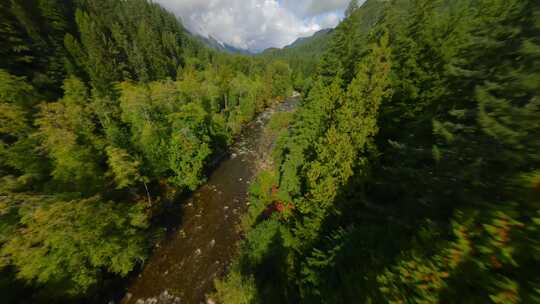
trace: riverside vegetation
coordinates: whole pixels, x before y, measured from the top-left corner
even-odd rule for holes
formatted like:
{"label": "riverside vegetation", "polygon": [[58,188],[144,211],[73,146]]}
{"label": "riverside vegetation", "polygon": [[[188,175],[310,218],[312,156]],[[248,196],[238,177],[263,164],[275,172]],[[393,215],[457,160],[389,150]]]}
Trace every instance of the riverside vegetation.
{"label": "riverside vegetation", "polygon": [[159,238],[154,220],[166,204],[203,183],[209,162],[221,155],[246,123],[271,102],[285,98],[295,89],[303,94],[301,104],[293,116],[277,117],[272,129],[280,136],[275,144],[272,163],[250,188],[250,207],[242,222],[244,237],[240,249],[226,276],[216,281],[212,300],[226,303],[540,303],[540,28],[540,2],[531,0],[368,0],[361,5],[353,0],[338,28],[284,50],[272,50],[253,57],[213,52],[194,39],[170,13],[147,0],[13,0],[0,2],[0,288],[5,302],[80,302],[104,288],[112,277],[125,277],[147,258],[152,243]]}
{"label": "riverside vegetation", "polygon": [[290,95],[290,69],[285,62],[222,54],[204,47],[185,30],[175,17],[159,6],[145,0],[116,1],[110,0],[20,0],[0,2],[0,270],[0,287],[4,302],[76,302],[100,291],[111,278],[127,275],[147,258],[152,243],[160,237],[151,221],[164,210],[163,206],[184,192],[193,190],[203,183],[207,166],[223,153],[242,127],[271,102]]}
{"label": "riverside vegetation", "polygon": [[[523,0],[369,0],[359,6],[355,0],[350,4],[346,19],[330,34],[313,74],[295,84],[305,96],[286,133],[280,138],[274,151],[274,167],[261,175],[251,189],[251,208],[244,219],[245,238],[238,256],[225,279],[216,281],[214,299],[223,303],[540,303],[540,103],[540,2]],[[297,66],[310,63],[292,50],[271,53],[272,57],[292,58]],[[306,41],[301,48],[312,51],[318,47]],[[300,68],[293,75],[299,75],[310,68]],[[270,218],[259,215],[270,209]]]}

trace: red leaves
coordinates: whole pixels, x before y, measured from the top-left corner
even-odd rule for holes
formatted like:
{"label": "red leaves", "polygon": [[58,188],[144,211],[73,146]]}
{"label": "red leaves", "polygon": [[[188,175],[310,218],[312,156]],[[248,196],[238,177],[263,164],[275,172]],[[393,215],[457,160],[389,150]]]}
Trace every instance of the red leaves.
{"label": "red leaves", "polygon": [[280,201],[273,203],[277,212],[282,213],[286,211],[289,211],[295,208],[293,206],[291,203],[284,203]]}
{"label": "red leaves", "polygon": [[279,191],[279,189],[277,185],[273,185],[271,191],[271,193],[272,197],[276,197]]}
{"label": "red leaves", "polygon": [[274,213],[279,213],[281,214],[287,211],[293,210],[294,206],[290,203],[285,203],[281,201],[275,201],[267,206],[267,208],[263,211],[262,216],[265,220],[266,219],[270,218]]}
{"label": "red leaves", "polygon": [[286,203],[279,199],[278,196],[279,192],[279,188],[278,185],[273,185],[271,188],[271,196],[270,201],[271,199],[272,203],[268,204],[265,210],[261,213],[261,218],[265,220],[268,219],[275,213],[283,214],[294,209],[294,205],[291,203]]}
{"label": "red leaves", "polygon": [[536,180],[533,184],[533,188],[536,192],[540,193],[540,179]]}
{"label": "red leaves", "polygon": [[492,255],[490,258],[490,262],[493,268],[498,269],[502,268],[503,266],[502,264],[496,256]]}

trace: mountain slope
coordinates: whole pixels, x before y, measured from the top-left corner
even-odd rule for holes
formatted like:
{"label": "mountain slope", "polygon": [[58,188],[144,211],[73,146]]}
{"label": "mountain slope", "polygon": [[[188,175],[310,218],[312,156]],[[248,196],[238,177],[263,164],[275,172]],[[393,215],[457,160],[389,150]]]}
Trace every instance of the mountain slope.
{"label": "mountain slope", "polygon": [[316,45],[320,47],[320,48],[324,48],[325,41],[327,41],[329,36],[333,30],[334,29],[323,29],[313,34],[312,36],[308,37],[303,37],[299,38],[291,44],[287,46],[286,46],[282,49],[287,49],[304,47],[309,45],[313,46]]}
{"label": "mountain slope", "polygon": [[207,37],[191,33],[192,37],[211,49],[231,54],[233,54],[252,55],[253,53],[252,52],[248,50],[235,47],[226,43],[223,43],[211,36]]}
{"label": "mountain slope", "polygon": [[320,31],[309,37],[300,38],[291,44],[280,49],[275,48],[271,48],[264,51],[259,55],[266,59],[273,60],[279,59],[288,62],[293,70],[293,84],[296,90],[302,91],[309,82],[308,77],[316,72],[317,63],[328,48],[332,39],[333,33],[333,29],[326,29]]}
{"label": "mountain slope", "polygon": [[[332,73],[337,73],[338,70],[343,70],[349,79],[354,72],[355,66],[348,65],[346,61],[360,55],[360,52],[365,49],[368,35],[371,30],[377,23],[381,19],[385,1],[379,0],[368,0],[359,7],[353,10],[348,10],[349,15],[337,26],[342,30],[332,29],[325,29],[318,32],[310,37],[300,38],[291,44],[281,49],[269,49],[264,51],[261,55],[267,58],[284,60],[288,62],[293,70],[293,84],[296,90],[306,91],[310,89],[312,76],[324,65],[331,65],[327,68],[336,70]],[[325,58],[325,54],[340,54],[337,57],[339,62],[329,62]],[[343,32],[349,32],[349,35],[343,35]],[[401,3],[406,0],[400,0]]]}

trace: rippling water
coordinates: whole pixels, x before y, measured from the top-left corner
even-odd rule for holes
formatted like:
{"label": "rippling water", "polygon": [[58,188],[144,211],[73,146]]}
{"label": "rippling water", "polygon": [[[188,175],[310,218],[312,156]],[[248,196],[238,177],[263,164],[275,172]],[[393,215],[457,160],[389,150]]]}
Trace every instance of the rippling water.
{"label": "rippling water", "polygon": [[230,156],[226,159],[213,171],[206,184],[193,193],[191,197],[185,202],[178,216],[182,218],[182,224],[156,248],[139,276],[133,279],[122,302],[126,304],[133,303],[205,303],[205,294],[212,290],[214,278],[223,274],[235,253],[240,234],[238,228],[240,218],[247,208],[247,190],[257,171],[257,164],[268,155],[272,141],[264,138],[263,134],[264,127],[275,112],[293,111],[298,99],[291,99],[260,114],[256,120],[247,126],[238,140],[231,149]]}

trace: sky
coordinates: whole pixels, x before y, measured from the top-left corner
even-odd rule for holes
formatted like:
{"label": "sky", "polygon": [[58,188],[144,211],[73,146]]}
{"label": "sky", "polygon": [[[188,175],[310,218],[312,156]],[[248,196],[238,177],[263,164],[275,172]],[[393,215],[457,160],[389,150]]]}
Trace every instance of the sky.
{"label": "sky", "polygon": [[343,13],[350,0],[154,0],[181,18],[184,25],[191,31],[206,37],[212,36],[217,40],[239,48],[254,51],[260,51],[270,47],[282,47],[294,42],[297,38],[309,36],[322,29],[335,27],[343,17]]}

